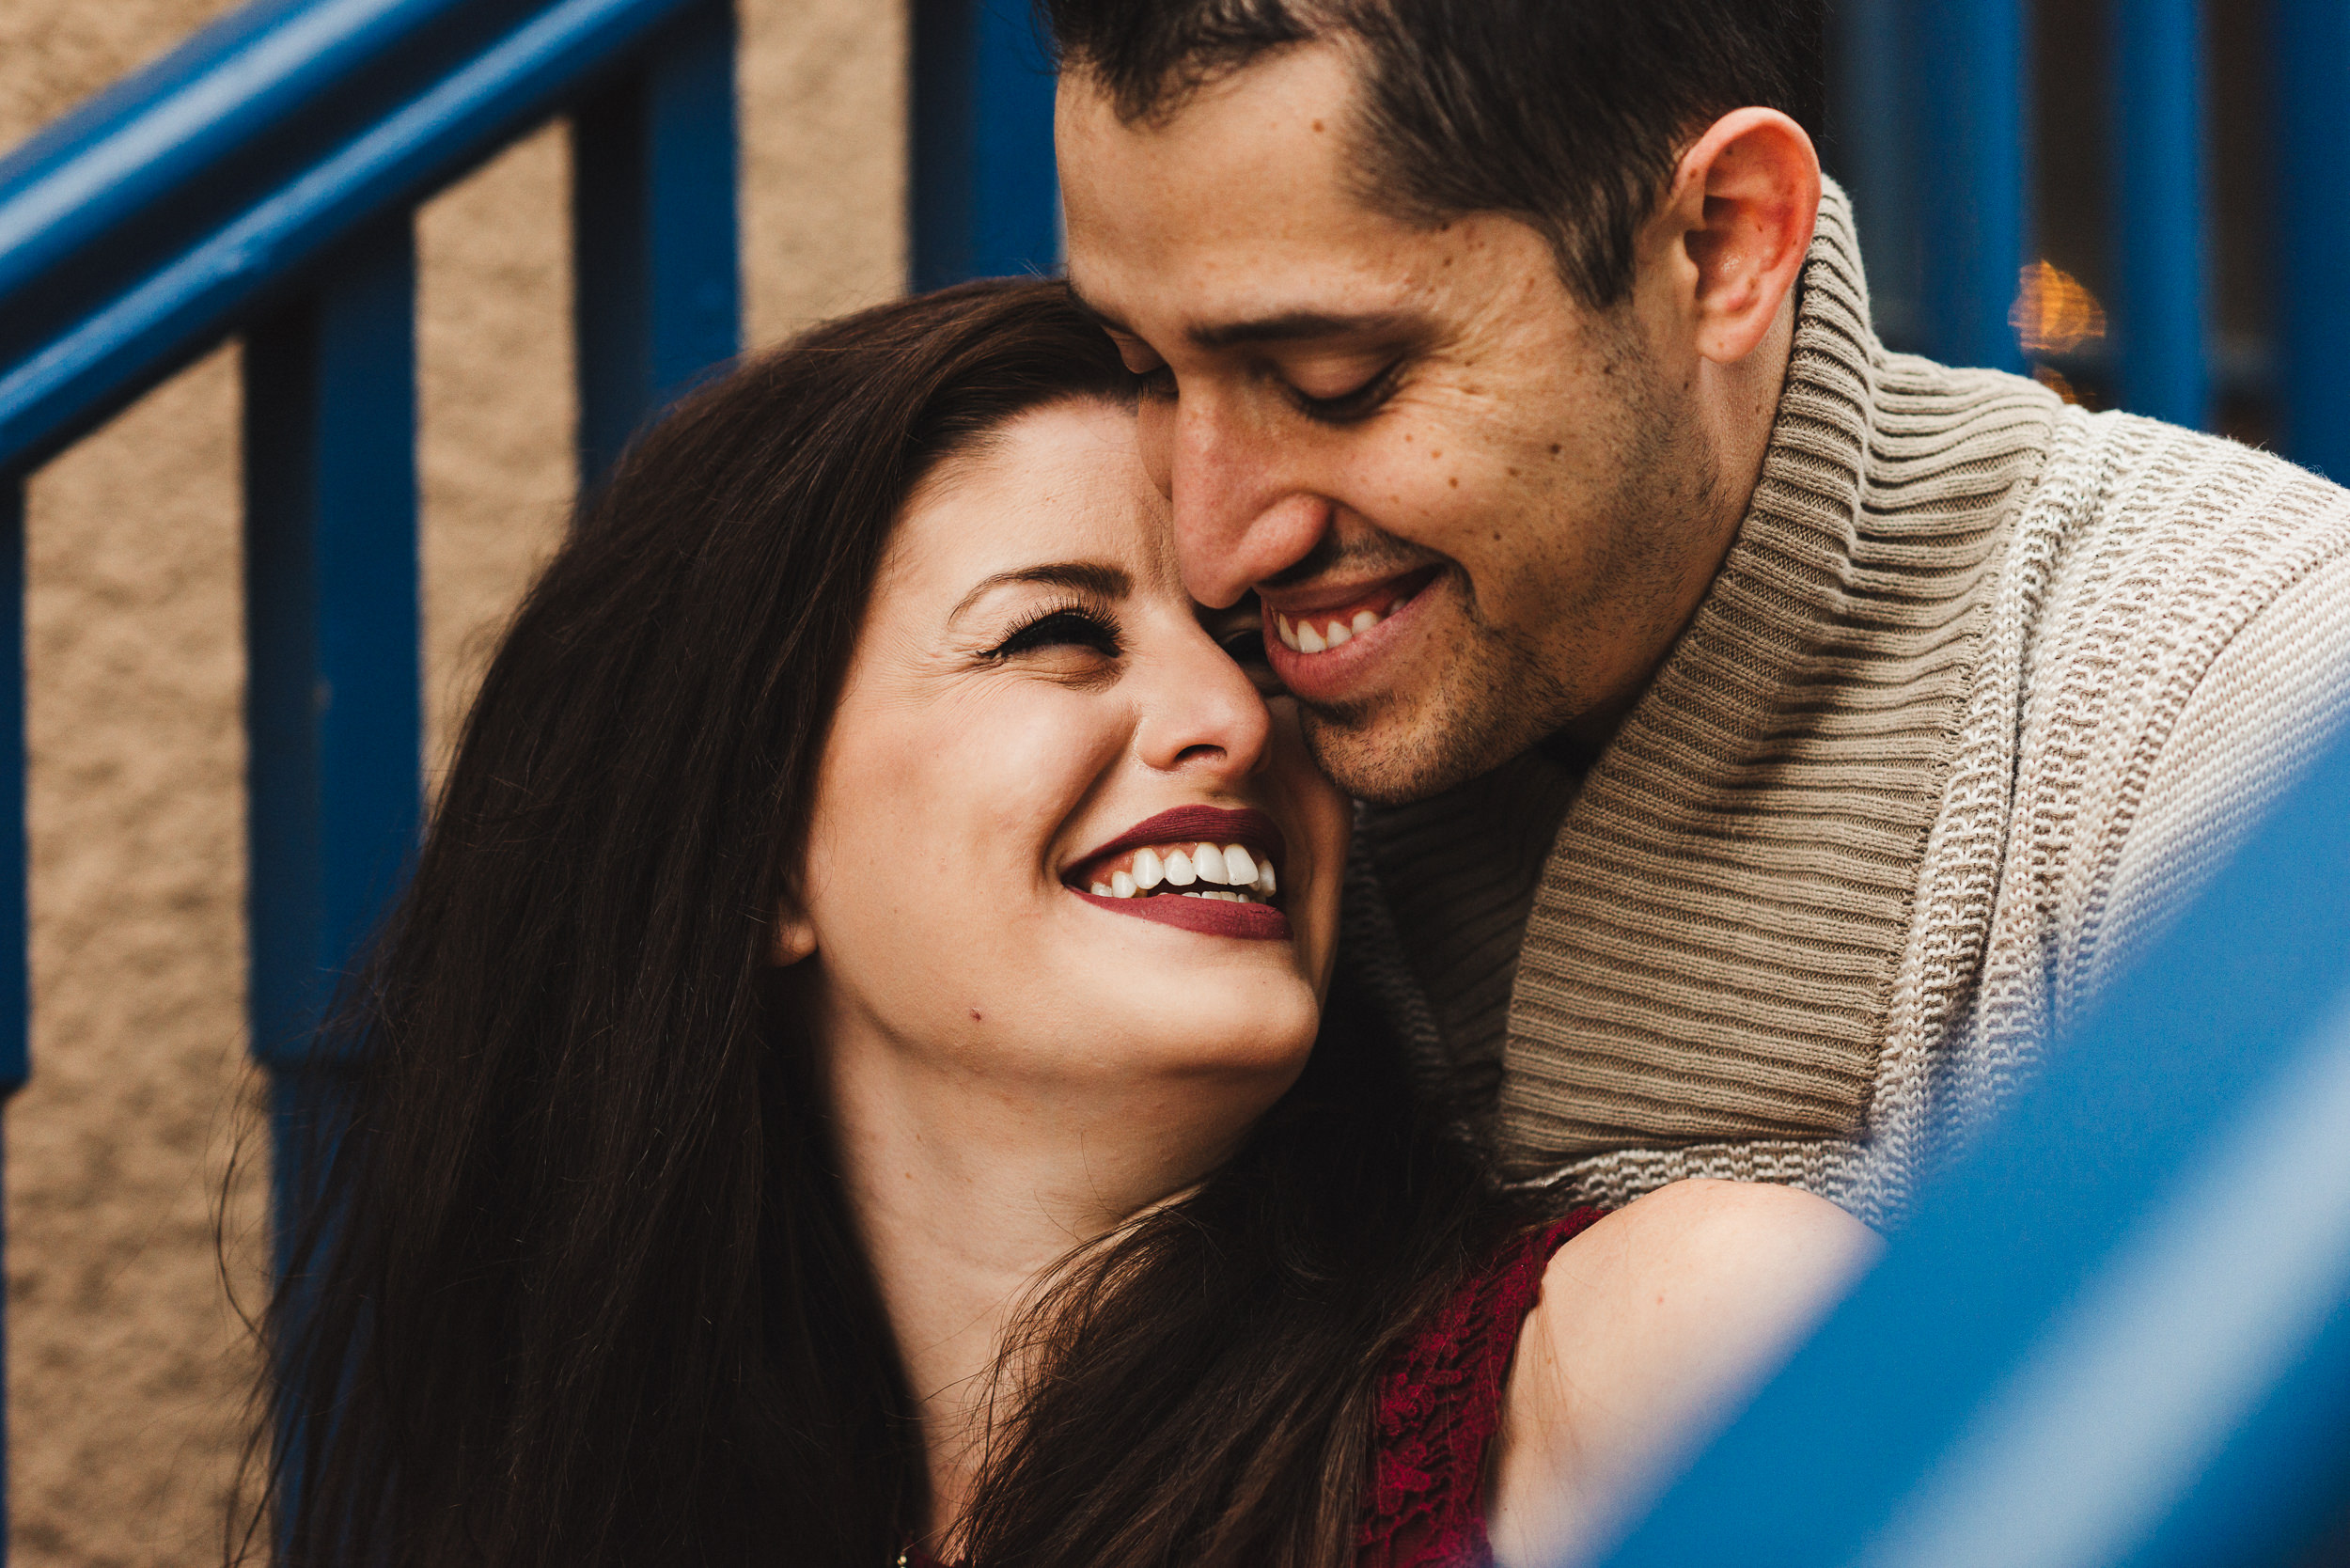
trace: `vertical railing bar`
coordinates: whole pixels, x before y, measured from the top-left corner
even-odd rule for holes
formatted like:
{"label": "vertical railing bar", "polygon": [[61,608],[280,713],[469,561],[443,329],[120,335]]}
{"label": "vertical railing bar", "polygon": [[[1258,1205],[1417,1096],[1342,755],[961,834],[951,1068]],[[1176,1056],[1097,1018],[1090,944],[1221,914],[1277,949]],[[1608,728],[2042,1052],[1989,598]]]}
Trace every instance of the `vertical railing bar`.
{"label": "vertical railing bar", "polygon": [[412,216],[405,212],[362,234],[334,259],[310,291],[249,332],[244,349],[252,1036],[255,1054],[274,1074],[279,1260],[304,1205],[334,1108],[319,1100],[311,1035],[401,877],[416,842],[422,791],[415,430],[415,250]]}
{"label": "vertical railing bar", "polygon": [[734,15],[727,0],[709,0],[663,34],[640,68],[578,105],[572,118],[574,317],[579,397],[578,454],[582,485],[594,485],[642,423],[706,371],[740,353],[741,334]]}
{"label": "vertical railing bar", "polygon": [[1904,55],[1903,0],[1845,0],[1835,8],[1837,77],[1831,85],[1836,169],[1851,199],[1868,278],[1873,323],[1880,337],[1897,349],[1912,349],[1919,333],[1919,211],[1911,149],[1914,141],[1902,64]]}
{"label": "vertical railing bar", "polygon": [[2027,58],[2022,0],[1923,0],[1911,15],[1915,26],[1907,61],[1911,101],[1925,117],[1915,145],[1937,149],[1941,164],[1920,236],[1924,352],[1950,364],[2022,370],[2024,362],[2009,316],[2028,243]]}
{"label": "vertical railing bar", "polygon": [[[28,1080],[30,1024],[26,704],[24,630],[26,485],[23,475],[0,471],[0,1103],[11,1097]],[[11,1511],[8,1459],[7,1330],[5,1295],[0,1295],[0,1568],[8,1560]],[[0,1124],[0,1172],[5,1170],[5,1126]],[[5,1258],[5,1220],[0,1218],[0,1262]]]}
{"label": "vertical railing bar", "polygon": [[2342,258],[2350,253],[2350,174],[2342,166],[2338,149],[2344,84],[2350,82],[2350,8],[2337,0],[2277,0],[2272,15],[2276,95],[2277,339],[2285,455],[2341,482],[2350,481],[2350,379],[2342,370],[2350,360],[2350,290],[2342,288]]}
{"label": "vertical railing bar", "polygon": [[2117,218],[2115,285],[2117,401],[2134,412],[2194,429],[2209,422],[2204,233],[2202,43],[2200,0],[2131,0],[2113,7],[2112,146]]}
{"label": "vertical railing bar", "polygon": [[914,287],[926,290],[969,278],[1054,272],[1062,260],[1062,239],[1052,135],[1055,76],[1026,0],[918,0],[914,9],[911,122],[910,253]]}

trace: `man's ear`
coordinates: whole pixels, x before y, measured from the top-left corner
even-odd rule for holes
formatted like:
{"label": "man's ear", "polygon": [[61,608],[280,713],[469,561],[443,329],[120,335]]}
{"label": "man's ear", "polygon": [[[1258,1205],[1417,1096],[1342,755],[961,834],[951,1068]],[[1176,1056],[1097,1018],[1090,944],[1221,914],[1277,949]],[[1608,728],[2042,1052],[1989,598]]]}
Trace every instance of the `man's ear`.
{"label": "man's ear", "polygon": [[788,967],[808,958],[816,949],[816,935],[812,922],[800,902],[796,890],[785,893],[776,914],[771,959],[777,967]]}
{"label": "man's ear", "polygon": [[1821,165],[1808,133],[1787,115],[1773,109],[1747,106],[1722,117],[1682,156],[1671,188],[1657,215],[1684,252],[1683,275],[1694,274],[1690,306],[1695,349],[1703,358],[1725,365],[1742,361],[1762,343],[1798,277],[1811,240],[1822,191]]}

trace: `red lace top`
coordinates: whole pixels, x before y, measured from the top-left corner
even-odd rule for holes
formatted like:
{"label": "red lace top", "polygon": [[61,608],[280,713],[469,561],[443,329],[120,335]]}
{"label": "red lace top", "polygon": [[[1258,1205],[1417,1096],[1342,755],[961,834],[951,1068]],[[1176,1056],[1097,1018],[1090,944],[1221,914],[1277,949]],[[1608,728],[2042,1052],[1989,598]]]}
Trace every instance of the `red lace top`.
{"label": "red lace top", "polygon": [[[1486,1270],[1470,1278],[1405,1344],[1383,1372],[1376,1412],[1372,1476],[1356,1558],[1357,1568],[1486,1568],[1494,1561],[1484,1514],[1485,1459],[1498,1424],[1504,1384],[1525,1320],[1536,1304],[1547,1264],[1563,1244],[1601,1216],[1604,1211],[1586,1207],[1509,1244]],[[944,1568],[916,1547],[900,1559],[902,1568]]]}
{"label": "red lace top", "polygon": [[1498,1425],[1503,1388],[1524,1322],[1538,1299],[1544,1271],[1558,1249],[1604,1213],[1585,1207],[1511,1244],[1487,1270],[1471,1278],[1405,1345],[1383,1374],[1376,1415],[1372,1480],[1356,1557],[1357,1568],[1484,1568],[1494,1560],[1485,1525],[1484,1491],[1486,1453]]}

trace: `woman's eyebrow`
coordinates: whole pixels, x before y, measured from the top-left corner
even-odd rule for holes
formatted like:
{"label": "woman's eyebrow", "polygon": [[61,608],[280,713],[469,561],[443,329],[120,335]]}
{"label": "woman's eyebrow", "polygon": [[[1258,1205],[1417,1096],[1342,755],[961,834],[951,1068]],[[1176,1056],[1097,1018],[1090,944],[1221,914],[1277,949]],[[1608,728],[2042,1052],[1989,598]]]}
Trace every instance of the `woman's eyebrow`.
{"label": "woman's eyebrow", "polygon": [[983,596],[996,588],[1009,586],[1036,586],[1059,587],[1095,598],[1113,601],[1125,598],[1133,592],[1133,577],[1122,568],[1100,563],[1068,562],[1045,564],[993,574],[976,585],[952,610],[949,619],[960,617]]}

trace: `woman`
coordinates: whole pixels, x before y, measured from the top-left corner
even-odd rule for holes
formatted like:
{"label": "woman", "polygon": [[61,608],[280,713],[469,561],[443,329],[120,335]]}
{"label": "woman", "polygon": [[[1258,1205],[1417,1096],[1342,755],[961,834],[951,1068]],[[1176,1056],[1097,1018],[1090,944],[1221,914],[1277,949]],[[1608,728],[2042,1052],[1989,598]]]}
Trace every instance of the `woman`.
{"label": "woman", "polygon": [[1135,458],[1129,376],[1051,284],[969,286],[838,321],[688,400],[632,452],[525,603],[485,682],[413,880],[334,1036],[317,1094],[347,1107],[317,1139],[323,1188],[273,1310],[274,1553],[298,1564],[977,1563],[1427,1564],[1534,1559],[1553,1536],[1584,1529],[1685,1412],[1724,1387],[1850,1263],[1858,1228],[1801,1194],[1713,1184],[1543,1229],[1418,1119],[1382,1041],[1361,1020],[1323,1019],[1349,813],[1241,661],[1261,646],[1251,613],[1203,613],[1183,594],[1162,506]]}

